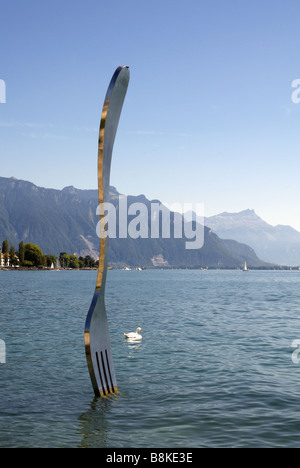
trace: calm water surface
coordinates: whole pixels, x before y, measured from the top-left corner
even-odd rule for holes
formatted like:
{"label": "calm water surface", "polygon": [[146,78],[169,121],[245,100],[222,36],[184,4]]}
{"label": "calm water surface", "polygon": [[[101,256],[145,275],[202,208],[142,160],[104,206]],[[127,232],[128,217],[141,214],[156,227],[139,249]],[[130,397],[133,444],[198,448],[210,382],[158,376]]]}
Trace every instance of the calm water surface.
{"label": "calm water surface", "polygon": [[[116,372],[120,394],[110,399],[94,399],[85,359],[83,332],[85,320],[95,286],[96,272],[77,271],[25,272],[0,272],[0,338],[6,342],[6,364],[0,364],[0,447],[142,447],[146,448],[247,447],[298,447],[300,438],[300,366],[292,362],[292,342],[300,337],[300,272],[182,271],[109,271],[106,298]],[[135,330],[138,326],[142,326],[144,339],[139,345],[124,342],[123,332]]]}

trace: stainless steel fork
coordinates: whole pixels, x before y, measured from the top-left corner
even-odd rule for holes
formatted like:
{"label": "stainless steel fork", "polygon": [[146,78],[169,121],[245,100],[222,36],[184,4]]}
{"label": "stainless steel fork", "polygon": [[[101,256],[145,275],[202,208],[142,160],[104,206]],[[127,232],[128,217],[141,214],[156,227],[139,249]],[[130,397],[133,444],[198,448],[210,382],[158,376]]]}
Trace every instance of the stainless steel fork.
{"label": "stainless steel fork", "polygon": [[129,82],[130,75],[129,68],[121,66],[115,72],[110,83],[106,96],[101,117],[98,152],[98,185],[100,216],[100,250],[99,265],[97,277],[95,293],[86,319],[85,328],[85,346],[87,362],[94,391],[97,397],[112,394],[118,391],[113,362],[109,330],[105,305],[105,290],[107,269],[108,249],[108,239],[106,231],[104,212],[104,203],[109,202],[109,188],[111,161],[114,142],[121,113]]}

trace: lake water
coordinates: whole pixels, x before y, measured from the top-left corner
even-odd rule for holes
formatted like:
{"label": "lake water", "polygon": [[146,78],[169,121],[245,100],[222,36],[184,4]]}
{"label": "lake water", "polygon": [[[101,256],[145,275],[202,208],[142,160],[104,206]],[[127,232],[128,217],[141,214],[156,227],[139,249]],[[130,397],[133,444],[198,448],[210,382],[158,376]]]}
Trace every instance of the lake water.
{"label": "lake water", "polygon": [[[300,338],[300,271],[192,271],[184,270],[162,271],[116,271],[108,271],[106,300],[119,395],[108,399],[95,399],[86,365],[83,334],[85,319],[95,289],[96,271],[0,272],[0,339],[6,343],[6,363],[0,364],[0,447],[133,447],[140,448],[257,447],[298,447],[300,438],[300,365],[292,362],[292,342]],[[131,345],[124,340],[123,333],[134,330],[139,326],[143,328],[143,342]]]}

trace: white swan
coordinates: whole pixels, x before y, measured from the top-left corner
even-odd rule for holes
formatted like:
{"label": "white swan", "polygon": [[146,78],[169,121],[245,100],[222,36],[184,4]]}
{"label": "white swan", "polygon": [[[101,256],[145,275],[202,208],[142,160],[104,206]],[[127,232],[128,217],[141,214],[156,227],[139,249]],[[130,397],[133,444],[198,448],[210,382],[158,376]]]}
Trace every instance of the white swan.
{"label": "white swan", "polygon": [[125,338],[136,340],[140,340],[142,339],[142,335],[138,333],[143,331],[142,330],[139,326],[136,330],[136,332],[126,333],[128,334],[124,333]]}

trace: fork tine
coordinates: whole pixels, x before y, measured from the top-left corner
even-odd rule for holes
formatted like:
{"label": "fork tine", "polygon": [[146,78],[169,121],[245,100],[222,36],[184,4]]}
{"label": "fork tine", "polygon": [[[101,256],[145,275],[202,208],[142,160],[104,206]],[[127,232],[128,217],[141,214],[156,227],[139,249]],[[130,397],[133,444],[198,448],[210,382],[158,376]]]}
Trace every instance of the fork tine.
{"label": "fork tine", "polygon": [[96,292],[86,321],[85,338],[85,344],[87,361],[94,390],[96,396],[105,396],[116,393],[118,391],[114,368],[109,332],[103,294]]}
{"label": "fork tine", "polygon": [[[85,346],[87,363],[95,395],[101,397],[116,393],[118,391],[113,362],[109,331],[104,298],[105,294],[105,289],[107,269],[108,245],[108,238],[105,231],[105,225],[100,222],[101,227],[99,264],[95,292],[86,320],[85,329]],[[109,184],[111,161],[113,146],[121,113],[129,82],[129,71],[128,67],[119,67],[115,72],[110,83],[106,96],[102,112],[99,135],[98,158],[98,193],[100,206],[109,201]],[[104,213],[100,209],[100,221],[104,218]]]}

